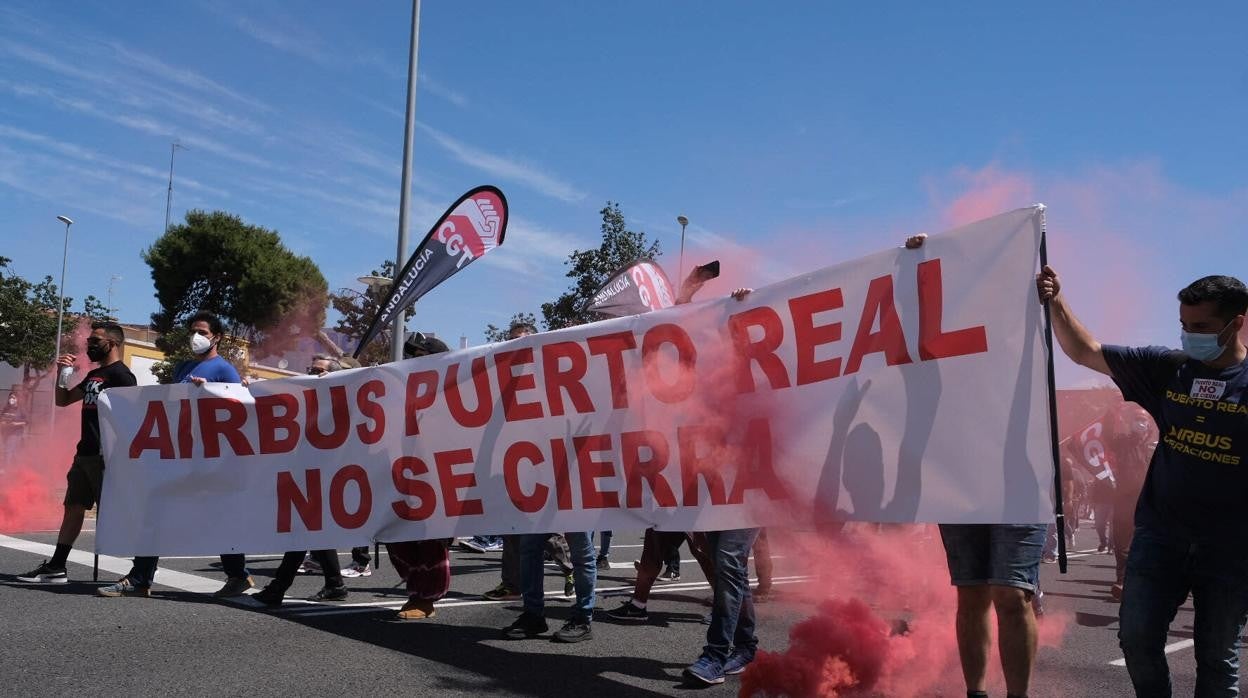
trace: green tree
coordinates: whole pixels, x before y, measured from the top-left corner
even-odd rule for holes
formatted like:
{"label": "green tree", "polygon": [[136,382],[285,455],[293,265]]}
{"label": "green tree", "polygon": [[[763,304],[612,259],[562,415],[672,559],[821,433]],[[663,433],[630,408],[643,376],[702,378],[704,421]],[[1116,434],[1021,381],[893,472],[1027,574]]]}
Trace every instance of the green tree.
{"label": "green tree", "polygon": [[88,295],[84,300],[82,317],[95,321],[99,321],[110,320],[110,311],[98,298],[93,295]]}
{"label": "green tree", "polygon": [[569,266],[566,276],[573,280],[569,289],[553,302],[543,304],[541,308],[547,330],[558,329],[594,321],[600,319],[599,314],[588,310],[594,292],[609,279],[611,274],[638,257],[658,258],[661,254],[660,241],[648,241],[644,232],[629,230],[618,203],[609,201],[600,212],[603,219],[601,227],[602,239],[598,248],[587,250],[573,250],[565,264]]}
{"label": "green tree", "polygon": [[[388,287],[370,287],[362,293],[345,288],[329,295],[331,306],[340,315],[334,329],[353,339],[353,345],[341,347],[348,355],[354,353],[356,344],[364,335],[389,291]],[[358,358],[363,365],[381,364],[391,361],[391,332],[387,327],[377,334]],[[376,277],[395,278],[395,263],[391,260],[385,260],[379,268],[371,270],[369,275]]]}
{"label": "green tree", "polygon": [[[47,375],[52,365],[56,348],[57,311],[60,300],[58,287],[49,275],[36,284],[7,271],[12,260],[0,256],[0,361],[23,369],[23,383],[37,382]],[[92,321],[103,317],[103,305],[92,295],[85,299],[83,313],[75,313],[70,310],[73,300],[70,296],[65,298],[61,353],[79,353],[82,349],[77,342],[76,329],[82,321]]]}
{"label": "green tree", "polygon": [[511,326],[520,323],[528,324],[537,327],[537,320],[534,314],[530,312],[518,312],[512,316],[507,326],[500,328],[491,323],[487,325],[484,333],[486,342],[489,343],[505,341],[508,339],[508,332]]}
{"label": "green tree", "polygon": [[166,366],[152,367],[163,382],[176,362],[190,357],[185,321],[200,310],[220,316],[234,342],[224,341],[217,351],[238,365],[242,363],[241,341],[249,343],[253,349],[275,354],[292,346],[301,337],[320,331],[325,319],[328,285],[312,259],[294,254],[282,244],[278,232],[245,223],[237,216],[221,211],[207,212],[196,210],[188,212],[184,223],[173,226],[142,254],[150,267],[160,310],[152,315],[152,327],[162,334],[155,343],[166,355]]}

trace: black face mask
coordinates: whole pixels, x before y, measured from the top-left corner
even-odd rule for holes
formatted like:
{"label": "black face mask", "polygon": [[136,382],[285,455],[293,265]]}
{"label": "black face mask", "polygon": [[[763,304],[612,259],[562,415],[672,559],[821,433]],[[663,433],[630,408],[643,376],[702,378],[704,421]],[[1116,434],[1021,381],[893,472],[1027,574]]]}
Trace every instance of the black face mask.
{"label": "black face mask", "polygon": [[102,341],[96,342],[88,342],[86,352],[90,361],[94,362],[98,362],[104,359],[108,356],[110,350],[107,342]]}

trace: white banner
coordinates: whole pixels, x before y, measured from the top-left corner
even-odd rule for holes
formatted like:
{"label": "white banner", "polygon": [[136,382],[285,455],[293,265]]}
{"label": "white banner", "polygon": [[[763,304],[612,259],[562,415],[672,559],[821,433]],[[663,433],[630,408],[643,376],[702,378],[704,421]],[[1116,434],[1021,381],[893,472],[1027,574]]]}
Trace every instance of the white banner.
{"label": "white banner", "polygon": [[99,551],[117,554],[206,554],[346,547],[367,543],[482,534],[619,529],[716,530],[760,524],[834,521],[1028,523],[1051,520],[1052,471],[1042,315],[1033,284],[1044,211],[1038,207],[1015,211],[930,238],[920,250],[893,249],[758,289],[743,300],[720,299],[382,366],[250,385],[156,386],[108,390],[100,400],[107,467],[98,536]]}

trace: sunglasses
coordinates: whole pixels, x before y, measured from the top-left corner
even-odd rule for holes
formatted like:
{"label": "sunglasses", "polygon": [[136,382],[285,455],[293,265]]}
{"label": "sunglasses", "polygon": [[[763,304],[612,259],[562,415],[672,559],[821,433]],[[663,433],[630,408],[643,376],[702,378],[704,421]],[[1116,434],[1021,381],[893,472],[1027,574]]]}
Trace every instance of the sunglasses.
{"label": "sunglasses", "polygon": [[307,368],[306,373],[309,375],[321,375],[328,372],[326,368],[311,366]]}

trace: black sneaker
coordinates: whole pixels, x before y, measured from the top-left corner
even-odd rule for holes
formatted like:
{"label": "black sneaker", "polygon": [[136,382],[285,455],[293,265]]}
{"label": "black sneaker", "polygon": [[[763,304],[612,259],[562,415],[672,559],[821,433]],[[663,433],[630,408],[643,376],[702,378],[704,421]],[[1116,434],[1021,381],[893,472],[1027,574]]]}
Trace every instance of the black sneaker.
{"label": "black sneaker", "polygon": [[596,560],[596,565],[597,569],[602,570],[611,570],[610,562],[608,556],[599,555]]}
{"label": "black sneaker", "polygon": [[681,576],[679,571],[669,566],[658,576],[658,580],[664,581],[675,582],[680,580]]}
{"label": "black sneaker", "polygon": [[340,601],[345,600],[348,596],[348,589],[344,586],[337,586],[335,587],[325,586],[313,595],[306,598],[307,601],[317,602],[334,601]]}
{"label": "black sneaker", "polygon": [[648,614],[646,609],[635,605],[629,600],[625,600],[618,608],[606,612],[607,617],[619,621],[642,622],[648,620]]}
{"label": "black sneaker", "polygon": [[276,608],[281,606],[284,599],[285,589],[281,588],[274,583],[271,583],[254,595],[254,598],[270,608]]}
{"label": "black sneaker", "polygon": [[549,627],[544,617],[524,611],[512,624],[503,629],[502,634],[504,639],[514,640],[529,639],[536,637],[548,631]]}
{"label": "black sneaker", "polygon": [[589,622],[577,619],[567,621],[558,631],[553,634],[553,639],[558,642],[567,643],[576,643],[592,639],[592,630]]}
{"label": "black sneaker", "polygon": [[17,580],[30,583],[38,583],[61,584],[69,582],[65,567],[52,567],[46,559],[42,564],[30,572],[17,576]]}

